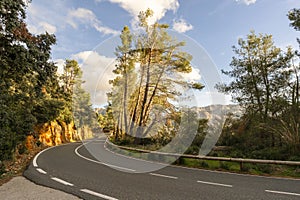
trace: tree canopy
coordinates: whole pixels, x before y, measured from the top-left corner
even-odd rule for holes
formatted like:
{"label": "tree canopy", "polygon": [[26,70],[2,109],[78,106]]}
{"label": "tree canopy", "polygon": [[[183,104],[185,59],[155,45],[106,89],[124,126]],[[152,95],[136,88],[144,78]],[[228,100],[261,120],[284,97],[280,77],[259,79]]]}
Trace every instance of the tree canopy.
{"label": "tree canopy", "polygon": [[[0,2],[0,104],[0,160],[9,159],[18,144],[23,143],[27,135],[34,135],[34,126],[58,119],[62,119],[67,123],[73,120],[71,107],[72,101],[72,87],[76,85],[76,76],[80,77],[81,71],[76,61],[71,60],[67,60],[65,66],[64,75],[60,76],[57,72],[57,66],[51,60],[51,48],[56,42],[55,35],[47,33],[36,35],[29,32],[25,21],[25,9],[28,2],[21,0],[4,0]],[[83,106],[83,102],[86,107],[81,109],[92,109],[89,103],[89,97],[84,91],[80,91],[78,97],[75,101]],[[82,86],[77,86],[78,89]]]}
{"label": "tree canopy", "polygon": [[164,133],[170,136],[175,134],[179,115],[179,113],[172,101],[176,101],[181,95],[182,91],[190,89],[202,89],[203,85],[199,83],[190,83],[183,80],[179,73],[190,73],[192,70],[191,64],[192,56],[187,53],[180,50],[184,46],[184,42],[179,42],[170,36],[167,31],[168,25],[159,23],[149,24],[148,19],[152,16],[153,12],[149,9],[144,12],[140,12],[139,18],[140,22],[140,29],[138,33],[133,35],[128,27],[125,26],[120,37],[122,44],[116,48],[116,52],[118,63],[113,71],[117,76],[115,79],[110,81],[113,87],[112,92],[108,94],[109,100],[109,104],[112,108],[115,122],[114,127],[114,137],[118,139],[128,135],[135,137],[137,142],[141,138],[149,137],[154,134]]}
{"label": "tree canopy", "polygon": [[[245,108],[245,113],[239,120],[230,120],[231,126],[231,131],[238,132],[238,135],[233,135],[229,136],[224,132],[228,141],[234,138],[238,138],[235,145],[240,145],[239,148],[248,149],[249,152],[271,148],[288,149],[289,155],[296,155],[300,150],[300,141],[299,137],[300,129],[299,79],[299,74],[300,66],[297,62],[297,52],[290,47],[283,50],[275,46],[271,35],[265,34],[257,34],[253,31],[244,39],[239,39],[238,46],[233,46],[233,50],[235,54],[230,64],[232,70],[221,72],[230,77],[232,81],[227,84],[219,84],[216,86],[220,91],[231,95],[234,101]],[[289,12],[288,16],[291,21],[291,26],[299,31],[299,10],[295,9]],[[230,144],[230,141],[225,142]]]}

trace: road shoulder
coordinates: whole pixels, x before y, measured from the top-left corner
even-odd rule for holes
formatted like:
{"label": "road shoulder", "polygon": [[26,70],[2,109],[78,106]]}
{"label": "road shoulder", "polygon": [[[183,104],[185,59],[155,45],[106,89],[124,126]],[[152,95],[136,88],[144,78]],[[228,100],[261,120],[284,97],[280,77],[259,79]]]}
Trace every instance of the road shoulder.
{"label": "road shoulder", "polygon": [[4,184],[0,187],[0,196],[2,197],[6,197],[3,199],[8,200],[17,200],[21,199],[26,200],[38,200],[42,199],[49,200],[58,200],[56,199],[65,200],[78,200],[79,198],[75,196],[65,193],[61,191],[37,185],[33,183],[25,178],[21,176],[18,176],[13,178],[8,182]]}

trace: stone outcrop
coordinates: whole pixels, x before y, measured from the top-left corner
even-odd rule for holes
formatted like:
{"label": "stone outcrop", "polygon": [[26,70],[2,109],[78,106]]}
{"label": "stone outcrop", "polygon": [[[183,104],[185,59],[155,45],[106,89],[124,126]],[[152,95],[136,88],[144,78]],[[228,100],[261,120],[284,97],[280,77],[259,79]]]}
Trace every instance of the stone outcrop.
{"label": "stone outcrop", "polygon": [[82,131],[77,130],[73,122],[69,124],[57,120],[51,122],[40,125],[36,127],[35,128],[35,132],[39,137],[39,141],[43,144],[49,146],[53,146],[58,145],[63,143],[79,141],[83,138],[81,134],[77,133]]}

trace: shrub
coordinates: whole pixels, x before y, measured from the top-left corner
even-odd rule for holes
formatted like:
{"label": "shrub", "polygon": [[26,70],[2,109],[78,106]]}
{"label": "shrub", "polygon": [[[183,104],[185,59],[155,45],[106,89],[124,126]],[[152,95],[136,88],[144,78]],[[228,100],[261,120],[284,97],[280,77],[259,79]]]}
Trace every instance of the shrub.
{"label": "shrub", "polygon": [[220,161],[220,168],[222,169],[229,170],[230,167],[228,163],[226,162]]}
{"label": "shrub", "polygon": [[269,174],[273,171],[273,167],[271,165],[265,164],[260,164],[262,165],[258,165],[257,168],[260,172],[266,173]]}
{"label": "shrub", "polygon": [[199,162],[200,167],[207,168],[209,167],[208,163],[204,161],[200,161],[200,164]]}
{"label": "shrub", "polygon": [[244,172],[249,172],[251,168],[250,164],[246,164],[244,163],[241,168],[241,171]]}

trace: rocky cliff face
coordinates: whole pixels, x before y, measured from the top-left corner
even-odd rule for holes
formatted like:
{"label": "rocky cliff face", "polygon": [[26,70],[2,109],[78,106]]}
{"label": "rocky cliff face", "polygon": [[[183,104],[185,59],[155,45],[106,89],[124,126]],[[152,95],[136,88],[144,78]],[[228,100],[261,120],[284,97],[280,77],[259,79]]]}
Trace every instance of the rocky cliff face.
{"label": "rocky cliff face", "polygon": [[39,137],[39,141],[43,144],[49,146],[54,146],[62,143],[69,142],[73,142],[79,140],[80,140],[80,138],[77,134],[77,132],[73,123],[67,125],[67,124],[63,122],[53,121],[51,122],[40,125],[35,128],[35,132]]}
{"label": "rocky cliff face", "polygon": [[49,146],[53,146],[58,145],[63,143],[80,141],[80,140],[88,138],[91,138],[92,136],[91,130],[87,127],[79,128],[81,129],[76,129],[76,128],[73,122],[69,124],[57,120],[51,122],[40,125],[36,127],[35,128],[35,132],[39,137],[39,141],[43,144]]}

